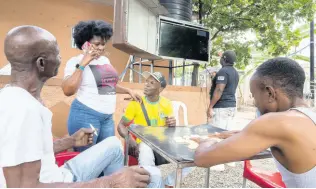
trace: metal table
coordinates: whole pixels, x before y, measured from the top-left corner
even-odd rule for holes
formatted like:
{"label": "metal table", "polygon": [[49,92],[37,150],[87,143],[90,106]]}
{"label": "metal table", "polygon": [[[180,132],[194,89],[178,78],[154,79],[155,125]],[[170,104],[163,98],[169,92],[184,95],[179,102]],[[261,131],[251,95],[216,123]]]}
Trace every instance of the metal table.
{"label": "metal table", "polygon": [[[129,134],[132,133],[168,161],[177,165],[176,176],[176,188],[181,188],[182,169],[186,167],[194,167],[194,156],[195,150],[189,149],[187,144],[176,143],[173,139],[175,137],[180,137],[194,135],[207,135],[208,133],[221,132],[225,130],[209,125],[187,126],[165,127],[147,127],[135,125],[131,125],[128,129],[128,134],[126,139],[127,143],[125,146],[125,165],[128,165],[128,148]],[[266,150],[253,157],[249,158],[249,160],[270,158],[271,156],[270,152]],[[205,187],[209,188],[209,168],[206,168],[206,174]]]}

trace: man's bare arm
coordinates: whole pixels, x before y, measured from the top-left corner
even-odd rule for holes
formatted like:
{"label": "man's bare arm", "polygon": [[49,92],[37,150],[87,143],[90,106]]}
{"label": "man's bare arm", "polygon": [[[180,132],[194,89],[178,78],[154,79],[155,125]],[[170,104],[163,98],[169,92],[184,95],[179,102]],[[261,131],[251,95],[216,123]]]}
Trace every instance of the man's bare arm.
{"label": "man's bare arm", "polygon": [[276,124],[280,124],[280,120],[274,115],[264,115],[258,119],[253,121],[243,130],[241,132],[234,135],[219,143],[212,145],[205,143],[200,144],[196,151],[195,156],[195,165],[202,167],[210,167],[219,164],[230,162],[239,161],[251,157],[272,146],[277,146],[282,138],[282,132],[280,132],[280,127],[276,126]]}
{"label": "man's bare arm", "polygon": [[[133,155],[131,156],[138,158],[139,153],[139,149],[135,139],[133,137],[129,137],[129,143],[128,141],[129,147],[129,155]],[[129,122],[123,118],[122,118],[119,124],[117,129],[119,134],[120,134],[121,137],[125,139],[128,134],[128,132],[127,127],[129,126]]]}
{"label": "man's bare arm", "polygon": [[61,139],[59,139],[55,140],[53,146],[54,152],[55,154],[69,149],[73,147],[75,142],[75,139],[73,137],[69,136]]}
{"label": "man's bare arm", "polygon": [[230,131],[225,131],[218,133],[212,133],[207,136],[210,138],[215,138],[226,139],[242,131],[238,130],[232,130]]}
{"label": "man's bare arm", "polygon": [[130,92],[131,90],[122,86],[119,84],[117,84],[116,87],[116,93],[121,94],[130,94]]}
{"label": "man's bare arm", "polygon": [[118,125],[118,129],[117,127],[118,132],[122,138],[125,138],[127,136],[128,132],[127,128],[128,124],[129,123],[122,118]]}
{"label": "man's bare arm", "polygon": [[214,106],[218,101],[221,97],[224,90],[226,86],[226,84],[216,84],[216,87],[213,94],[212,98],[210,102],[210,106],[208,107],[213,108]]}
{"label": "man's bare arm", "polygon": [[94,188],[98,187],[103,188],[111,188],[111,176],[107,177],[103,177],[99,179],[96,179],[92,181],[83,183],[77,182],[79,183],[40,183],[39,180],[39,176],[41,165],[41,161],[33,161],[35,162],[24,163],[16,166],[10,167],[4,167],[3,170],[6,181],[7,187],[10,188],[66,188]]}

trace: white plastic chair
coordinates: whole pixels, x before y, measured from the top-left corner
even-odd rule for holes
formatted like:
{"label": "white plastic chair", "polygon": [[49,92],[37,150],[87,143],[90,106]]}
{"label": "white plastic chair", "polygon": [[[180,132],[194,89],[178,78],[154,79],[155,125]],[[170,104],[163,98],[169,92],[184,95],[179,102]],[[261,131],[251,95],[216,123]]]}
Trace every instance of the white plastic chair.
{"label": "white plastic chair", "polygon": [[178,101],[172,101],[173,110],[176,121],[176,125],[179,125],[179,114],[180,106],[183,110],[184,122],[184,126],[187,126],[188,124],[188,120],[187,109],[186,105],[182,102]]}

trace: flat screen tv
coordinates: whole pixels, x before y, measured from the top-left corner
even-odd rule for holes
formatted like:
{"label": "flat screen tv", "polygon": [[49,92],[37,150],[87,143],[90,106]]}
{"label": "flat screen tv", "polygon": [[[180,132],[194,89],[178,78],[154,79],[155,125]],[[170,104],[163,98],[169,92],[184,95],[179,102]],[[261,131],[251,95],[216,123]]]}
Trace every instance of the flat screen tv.
{"label": "flat screen tv", "polygon": [[209,58],[209,31],[202,27],[195,27],[191,25],[183,24],[165,20],[160,20],[159,33],[159,38],[158,55],[168,57],[185,59],[201,61],[208,62]]}

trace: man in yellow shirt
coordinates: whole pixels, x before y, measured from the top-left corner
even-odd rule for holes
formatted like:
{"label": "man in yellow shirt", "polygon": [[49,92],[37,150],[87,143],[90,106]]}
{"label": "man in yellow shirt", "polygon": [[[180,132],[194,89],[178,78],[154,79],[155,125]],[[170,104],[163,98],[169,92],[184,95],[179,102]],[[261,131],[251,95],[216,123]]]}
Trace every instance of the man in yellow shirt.
{"label": "man in yellow shirt", "polygon": [[[159,72],[152,73],[144,72],[143,75],[146,79],[144,90],[145,96],[142,97],[142,102],[147,113],[148,117],[148,122],[142,109],[142,105],[135,101],[130,102],[126,108],[125,113],[120,122],[118,127],[118,131],[121,136],[125,138],[127,134],[127,130],[126,127],[130,125],[131,122],[138,125],[145,126],[150,126],[154,127],[159,126],[175,126],[176,121],[173,115],[173,110],[171,102],[166,98],[159,95],[167,85],[166,81],[163,75]],[[135,139],[130,136],[129,146],[130,144],[130,152],[133,156],[138,157],[141,165],[142,157],[139,157],[139,147],[142,147],[143,145],[139,139]]]}
{"label": "man in yellow shirt", "polygon": [[[120,122],[118,126],[118,132],[124,139],[127,135],[127,128],[131,122],[138,125],[155,127],[160,126],[176,126],[176,121],[173,115],[173,108],[170,100],[164,97],[160,96],[160,94],[164,89],[166,87],[167,83],[164,76],[159,72],[152,73],[144,72],[143,75],[146,79],[144,90],[144,97],[142,98],[142,102],[146,110],[148,117],[147,121],[142,109],[142,105],[135,101],[130,102],[126,108],[125,113]],[[155,155],[152,149],[147,145],[139,140],[132,137],[128,137],[130,138],[129,145],[129,154],[137,158],[139,162],[139,165],[146,166],[156,166],[155,161]],[[174,186],[174,182],[175,172],[174,174],[169,175],[165,182],[166,186],[170,187]],[[184,169],[183,176],[186,176],[192,169]],[[159,137],[163,137],[163,133],[153,133]]]}

